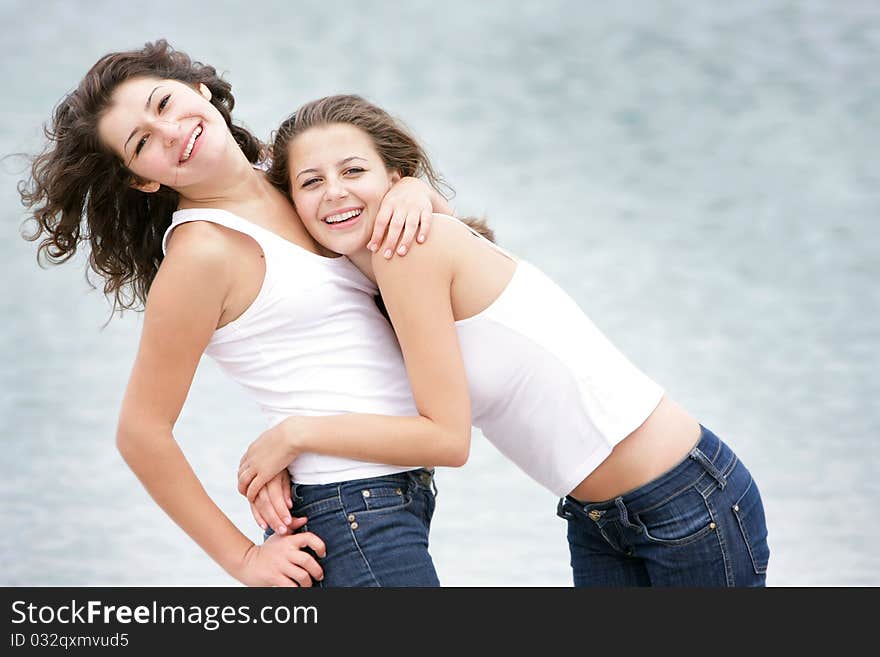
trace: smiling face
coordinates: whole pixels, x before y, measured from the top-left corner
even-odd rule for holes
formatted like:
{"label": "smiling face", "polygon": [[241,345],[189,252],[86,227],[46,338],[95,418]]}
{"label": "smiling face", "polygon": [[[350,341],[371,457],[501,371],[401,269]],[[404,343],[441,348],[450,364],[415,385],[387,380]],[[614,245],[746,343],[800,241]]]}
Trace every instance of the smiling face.
{"label": "smiling face", "polygon": [[203,85],[197,90],[180,81],[141,77],[128,80],[117,87],[113,93],[111,104],[99,120],[98,129],[100,138],[122,161],[129,169],[144,181],[133,186],[148,192],[155,191],[163,184],[185,194],[187,190],[210,178],[212,171],[219,161],[231,136],[222,115],[210,102],[210,91]]}
{"label": "smiling face", "polygon": [[369,135],[357,127],[347,124],[336,123],[311,128],[296,136],[288,146],[288,167],[292,200],[306,228],[319,243],[330,250],[343,255],[349,255],[364,250],[372,233],[375,217],[385,193],[400,178],[399,174],[387,170]]}

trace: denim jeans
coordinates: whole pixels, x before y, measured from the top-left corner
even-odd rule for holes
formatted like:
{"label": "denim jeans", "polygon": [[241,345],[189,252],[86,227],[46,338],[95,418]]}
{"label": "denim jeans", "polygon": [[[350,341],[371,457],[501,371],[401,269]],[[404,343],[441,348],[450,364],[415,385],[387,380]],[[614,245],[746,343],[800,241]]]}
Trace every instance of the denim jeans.
{"label": "denim jeans", "polygon": [[765,515],[758,487],[745,466],[724,442],[702,426],[700,440],[683,461],[671,470],[640,488],[603,502],[586,504],[568,496],[560,500],[556,513],[568,521],[568,538],[575,586],[617,587],[622,586],[701,587],[764,586],[769,556]]}
{"label": "denim jeans", "polygon": [[293,515],[307,517],[309,522],[297,531],[314,533],[325,542],[326,557],[318,560],[324,571],[324,580],[313,585],[324,587],[436,587],[439,582],[428,548],[428,535],[435,504],[436,488],[431,470],[417,470],[371,478],[319,485],[292,484]]}

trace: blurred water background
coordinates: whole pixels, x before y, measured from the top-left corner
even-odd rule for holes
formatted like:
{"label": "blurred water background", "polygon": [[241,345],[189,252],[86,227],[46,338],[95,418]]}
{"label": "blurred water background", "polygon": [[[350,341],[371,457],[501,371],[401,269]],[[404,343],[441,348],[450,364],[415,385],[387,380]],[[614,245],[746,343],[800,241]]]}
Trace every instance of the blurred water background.
{"label": "blurred water background", "polygon": [[[775,586],[880,585],[878,452],[880,333],[877,154],[880,150],[880,6],[872,0],[611,3],[552,0],[509,2],[169,2],[1,0],[0,54],[4,69],[0,154],[35,151],[52,108],[99,56],[161,37],[222,71],[234,86],[237,118],[264,138],[300,102],[331,93],[358,92],[400,116],[420,136],[438,167],[457,191],[457,211],[488,215],[502,245],[540,266],[565,287],[624,353],[738,452],[760,484],[767,511],[772,555],[767,584]],[[15,187],[26,165],[14,156],[0,162],[0,260],[5,273],[0,281],[0,443],[6,470],[0,481],[0,585],[235,585],[151,500],[114,449],[116,417],[140,332],[139,314],[110,320],[107,301],[84,283],[84,258],[50,270],[37,267],[34,245],[19,237],[24,216]],[[555,516],[555,499],[507,462],[475,432],[471,460],[461,469],[440,468],[431,548],[443,583],[452,586],[567,586],[570,581],[564,523]],[[257,542],[260,534],[234,484],[239,455],[264,426],[255,406],[204,358],[175,435],[214,500]]]}

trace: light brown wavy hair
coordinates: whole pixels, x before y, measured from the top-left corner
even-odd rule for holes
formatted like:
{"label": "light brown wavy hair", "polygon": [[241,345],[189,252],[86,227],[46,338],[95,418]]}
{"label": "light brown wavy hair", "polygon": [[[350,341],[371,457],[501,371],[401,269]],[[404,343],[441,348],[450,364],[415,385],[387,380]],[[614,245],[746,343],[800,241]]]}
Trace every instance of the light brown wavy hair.
{"label": "light brown wavy hair", "polygon": [[[335,124],[353,125],[368,135],[388,171],[396,171],[403,177],[421,178],[448,200],[454,192],[434,168],[425,150],[404,125],[381,108],[357,95],[333,95],[306,103],[284,120],[274,134],[271,147],[272,162],[268,174],[269,180],[290,198],[291,194],[289,174],[289,147],[293,139],[311,128]],[[460,219],[490,240],[495,241],[494,233],[484,218],[465,217]]]}
{"label": "light brown wavy hair", "polygon": [[111,103],[114,91],[121,83],[134,78],[173,79],[197,88],[200,82],[210,90],[212,103],[224,118],[232,134],[249,161],[256,163],[267,155],[265,145],[245,128],[232,123],[231,112],[235,103],[230,84],[222,79],[214,67],[192,60],[186,53],[175,50],[164,40],[146,43],[143,49],[106,54],[95,63],[76,88],[60,101],[44,131],[47,142],[42,152],[32,158],[29,178],[18,183],[18,191],[29,214],[24,223],[34,224],[25,239],[39,241],[38,261],[58,264],[71,258],[82,243],[89,242],[89,267],[104,280],[103,291],[113,302],[113,309],[142,309],[148,292],[163,257],[161,241],[179,201],[179,193],[164,185],[155,193],[145,193],[130,186],[142,182],[98,136],[98,122]]}

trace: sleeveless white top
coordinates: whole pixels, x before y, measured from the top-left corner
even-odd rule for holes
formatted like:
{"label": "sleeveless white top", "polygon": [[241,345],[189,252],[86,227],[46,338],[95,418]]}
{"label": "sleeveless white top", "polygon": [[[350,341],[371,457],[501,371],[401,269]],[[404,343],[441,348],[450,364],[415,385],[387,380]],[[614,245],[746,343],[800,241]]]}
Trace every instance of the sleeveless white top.
{"label": "sleeveless white top", "polygon": [[[173,228],[190,221],[209,221],[248,235],[258,243],[265,256],[265,277],[257,297],[241,316],[214,332],[205,352],[257,402],[271,427],[291,415],[313,416],[350,413],[365,413],[404,416],[417,415],[400,349],[390,323],[382,316],[374,300],[378,288],[345,257],[327,258],[312,253],[259,226],[223,209],[188,209],[176,211],[163,239],[163,251]],[[321,484],[376,476],[413,469],[305,452],[288,467],[292,478],[296,483]]]}
{"label": "sleeveless white top", "polygon": [[641,425],[659,404],[665,391],[624,357],[565,292],[545,274],[527,262],[518,259],[472,230],[471,232],[517,263],[514,275],[499,297],[487,308],[476,315],[456,322],[472,407],[472,421],[495,446],[527,474],[558,496],[567,495],[609,455],[614,446]]}

